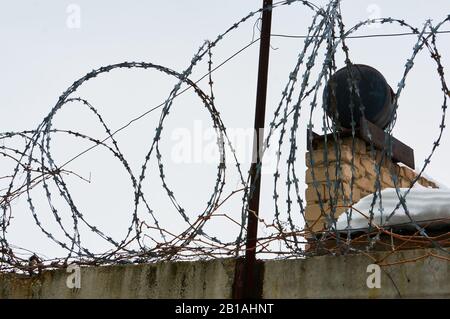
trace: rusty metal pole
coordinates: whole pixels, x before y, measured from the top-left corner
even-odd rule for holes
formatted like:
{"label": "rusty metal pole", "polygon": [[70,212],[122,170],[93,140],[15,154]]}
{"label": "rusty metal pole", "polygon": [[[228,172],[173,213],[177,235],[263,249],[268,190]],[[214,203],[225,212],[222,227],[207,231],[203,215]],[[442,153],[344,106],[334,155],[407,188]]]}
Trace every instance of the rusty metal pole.
{"label": "rusty metal pole", "polygon": [[251,179],[250,184],[252,188],[250,191],[248,219],[247,226],[247,235],[244,274],[243,278],[244,282],[243,288],[244,292],[243,298],[259,298],[260,281],[258,282],[259,275],[257,270],[256,255],[257,232],[260,195],[261,175],[261,161],[261,152],[263,145],[267,88],[270,46],[272,11],[272,0],[263,0],[263,7],[268,9],[264,10],[262,14],[262,20],[260,42],[259,63],[256,102],[254,126],[255,134],[254,139],[252,163],[250,170],[250,175]]}

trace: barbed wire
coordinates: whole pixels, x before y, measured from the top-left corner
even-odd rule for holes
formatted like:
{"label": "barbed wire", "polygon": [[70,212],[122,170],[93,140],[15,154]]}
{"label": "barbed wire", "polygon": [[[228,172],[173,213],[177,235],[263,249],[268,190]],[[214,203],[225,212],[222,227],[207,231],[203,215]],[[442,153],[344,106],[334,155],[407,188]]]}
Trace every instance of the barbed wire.
{"label": "barbed wire", "polygon": [[[361,35],[349,36],[345,38],[347,39],[354,39],[373,38],[394,37],[413,36],[417,36],[417,34],[413,32],[405,32],[401,33],[387,33],[369,34]],[[271,37],[287,38],[300,39],[305,39],[309,37],[306,35],[283,34],[282,34],[271,34]],[[445,30],[441,31],[438,31],[433,34],[450,34],[450,30]],[[426,32],[423,34],[430,34],[432,33]],[[333,37],[337,39],[339,38],[337,37]]]}
{"label": "barbed wire", "polygon": [[[184,71],[178,72],[164,66],[146,62],[126,62],[103,66],[86,74],[66,89],[41,123],[33,130],[0,133],[0,156],[14,164],[11,172],[0,178],[7,186],[0,190],[0,271],[39,272],[47,268],[64,267],[73,262],[83,265],[102,265],[241,256],[245,251],[246,222],[248,214],[257,214],[248,208],[249,199],[253,196],[255,185],[250,183],[249,173],[245,171],[219,112],[224,107],[216,105],[213,72],[260,40],[255,39],[214,68],[213,60],[215,47],[226,37],[231,37],[232,32],[264,11],[295,4],[301,5],[312,12],[312,19],[305,36],[288,36],[304,39],[303,43],[270,122],[261,157],[273,144],[276,149],[276,168],[273,177],[273,220],[269,222],[257,216],[265,235],[258,238],[257,253],[278,258],[308,257],[323,254],[369,253],[380,247],[384,250],[396,251],[405,247],[435,247],[437,252],[427,252],[425,256],[449,260],[450,233],[429,234],[429,226],[439,223],[448,224],[449,218],[443,218],[423,224],[413,218],[407,204],[407,197],[423,175],[442,139],[446,118],[447,100],[450,95],[437,42],[437,34],[449,33],[441,28],[450,21],[450,15],[435,25],[428,19],[420,30],[401,19],[387,18],[368,19],[346,29],[338,0],[332,0],[323,9],[308,1],[288,0],[251,12],[211,41],[204,41]],[[352,68],[353,64],[347,40],[381,35],[354,36],[355,32],[373,23],[382,24],[396,24],[408,31],[384,36],[416,35],[417,39],[393,97],[393,107],[389,124],[385,130],[385,148],[380,151],[375,145],[368,127],[362,124],[362,128],[369,139],[367,146],[375,174],[370,210],[364,212],[355,208],[357,123],[357,112],[364,114],[365,109]],[[160,148],[165,124],[172,110],[175,99],[191,89],[208,113],[215,133],[219,159],[213,187],[200,214],[193,218],[179,201],[166,174],[166,162]],[[435,64],[443,95],[442,110],[439,132],[423,165],[406,190],[401,189],[398,173],[392,163],[392,131],[396,123],[399,100],[417,56],[427,50]],[[76,202],[66,181],[66,176],[74,176],[84,181],[90,181],[65,167],[95,148],[102,148],[121,164],[129,179],[134,201],[126,233],[120,240],[115,239],[98,226],[88,221]],[[163,103],[149,109],[114,131],[107,124],[98,110],[86,99],[76,95],[84,84],[120,69],[153,70],[174,78],[176,83]],[[355,99],[350,99],[351,123],[350,135],[351,139],[350,191],[347,197],[341,177],[344,164],[342,160],[342,128],[337,121],[328,119],[325,104],[318,106],[321,88],[337,70],[337,52],[343,52],[350,80],[348,87]],[[299,131],[302,121],[307,124],[307,143],[311,154],[313,149],[313,116],[318,109],[322,114],[323,143],[333,148],[324,147],[322,153],[325,181],[320,185],[317,175],[318,160],[310,154],[307,160],[320,213],[316,220],[308,220],[302,182],[298,170],[299,136],[306,136]],[[7,234],[14,214],[11,203],[26,199],[34,224],[48,239],[66,251],[67,255],[61,258],[48,257],[10,242]],[[138,174],[133,173],[130,164],[122,152],[115,135],[157,110],[161,111],[154,135]],[[186,225],[183,231],[175,232],[161,226],[150,199],[143,191],[151,162],[155,159],[163,190]],[[54,119],[57,113],[72,103],[86,109],[99,123],[107,137],[100,139],[75,131],[55,128]],[[53,155],[52,139],[56,135],[68,136],[93,144],[59,166]],[[383,215],[381,172],[387,168],[399,201],[394,210],[386,213],[384,223],[376,223],[375,208]],[[38,212],[32,192],[40,186],[43,190],[48,208],[61,232],[59,236],[48,229]],[[239,228],[233,241],[222,241],[217,235],[206,231],[206,225],[218,218]],[[99,254],[83,243],[80,228],[86,228],[108,243],[113,248]],[[410,234],[399,233],[388,223],[399,210],[403,210],[414,230]],[[368,228],[364,234],[352,232],[350,225],[354,215],[366,217]],[[225,187],[227,183],[228,156],[233,164],[232,170],[238,177],[238,186],[228,192]],[[224,204],[240,196],[240,213],[238,218],[232,214],[221,211]],[[196,81],[190,80],[194,70],[203,60],[207,62],[207,73]],[[342,231],[337,228],[338,212],[342,207],[349,227]],[[202,90],[198,84],[206,78],[208,82],[208,90]],[[327,226],[320,230],[314,228],[322,219]],[[57,207],[56,202],[63,200],[67,207],[63,210]],[[302,110],[309,112],[308,119],[301,119]],[[390,265],[384,258],[376,261],[381,265]],[[71,224],[66,223],[69,210]],[[283,193],[286,206],[282,205]],[[319,190],[325,184],[325,192]],[[257,172],[263,168],[258,164]],[[284,162],[286,171],[282,173]],[[332,97],[337,93],[331,90]]]}

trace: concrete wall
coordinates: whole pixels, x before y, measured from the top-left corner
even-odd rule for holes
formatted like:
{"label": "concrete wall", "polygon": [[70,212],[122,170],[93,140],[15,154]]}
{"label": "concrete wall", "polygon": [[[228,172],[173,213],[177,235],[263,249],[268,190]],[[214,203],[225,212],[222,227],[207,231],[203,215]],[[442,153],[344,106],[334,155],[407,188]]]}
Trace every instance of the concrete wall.
{"label": "concrete wall", "polygon": [[[367,273],[367,266],[373,263],[373,260],[363,255],[349,255],[340,257],[326,256],[316,257],[302,260],[269,261],[265,262],[264,289],[263,294],[264,298],[450,298],[450,261],[429,257],[410,262],[381,268],[381,288],[369,289],[366,284],[367,278],[371,273]],[[448,254],[432,250],[406,250],[397,252],[384,261],[390,263],[421,258],[431,252],[450,258]],[[379,260],[387,254],[379,252],[371,255]]]}
{"label": "concrete wall", "polygon": [[[63,270],[47,271],[38,276],[32,277],[4,274],[0,275],[0,298],[231,298],[235,267],[235,260],[228,259],[208,261],[161,263],[142,265],[111,266],[82,268],[81,277],[81,289],[70,290],[66,286],[67,273]],[[327,256],[293,260],[271,260],[264,263],[263,297],[268,298],[388,298],[441,297],[450,298],[450,262],[432,257],[420,259],[414,262],[404,263],[386,268],[381,274],[381,289],[368,289],[366,283],[368,277],[367,266],[373,261],[364,255],[337,256]],[[411,250],[398,252],[386,259],[389,263],[410,259],[419,258],[431,252],[448,256],[435,250]],[[377,258],[383,257],[387,253],[378,253],[371,256]]]}
{"label": "concrete wall", "polygon": [[10,274],[0,275],[0,298],[231,298],[231,294],[234,275],[234,260],[217,260],[210,261],[158,263],[154,264],[128,265],[97,267],[87,267],[81,269],[81,289],[68,289],[66,283],[67,278],[69,274],[64,270],[47,271],[38,276],[32,278]]}

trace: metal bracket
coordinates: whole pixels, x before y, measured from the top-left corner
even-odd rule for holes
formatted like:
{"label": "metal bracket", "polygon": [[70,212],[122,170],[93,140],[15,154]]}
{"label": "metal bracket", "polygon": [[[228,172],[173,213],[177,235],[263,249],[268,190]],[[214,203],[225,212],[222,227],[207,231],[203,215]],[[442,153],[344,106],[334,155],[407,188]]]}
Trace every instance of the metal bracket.
{"label": "metal bracket", "polygon": [[[396,163],[400,162],[412,169],[415,169],[414,150],[410,147],[397,139],[366,119],[361,117],[360,126],[355,131],[355,136],[360,138],[369,144],[372,143],[376,149],[383,151],[387,155]],[[312,138],[311,144],[314,150],[317,144],[317,143],[324,140],[324,136],[308,130],[307,133],[307,150],[311,152],[309,140]],[[338,133],[340,137],[347,137],[352,136],[352,129],[343,129]],[[327,134],[327,138],[332,139],[334,134]],[[388,145],[386,145],[386,141],[390,141],[390,149],[388,149]]]}

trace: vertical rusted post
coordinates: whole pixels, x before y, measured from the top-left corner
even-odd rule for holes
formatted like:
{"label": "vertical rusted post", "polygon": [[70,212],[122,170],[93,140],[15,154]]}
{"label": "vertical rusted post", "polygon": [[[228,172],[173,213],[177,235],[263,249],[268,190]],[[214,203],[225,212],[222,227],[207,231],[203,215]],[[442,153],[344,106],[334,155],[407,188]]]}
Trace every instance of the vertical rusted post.
{"label": "vertical rusted post", "polygon": [[259,271],[260,268],[256,261],[256,250],[260,194],[261,176],[261,151],[263,147],[265,116],[267,89],[271,30],[272,8],[272,0],[263,0],[263,6],[265,9],[262,14],[258,76],[255,113],[254,128],[254,132],[255,136],[254,140],[252,164],[250,169],[251,185],[248,216],[246,250],[244,266],[243,289],[241,297],[246,298],[256,298],[260,297],[260,291],[261,284],[259,281],[260,276]]}

